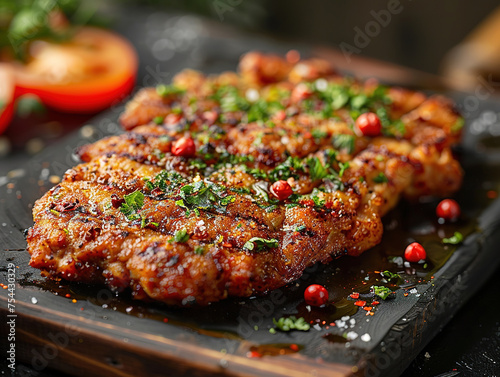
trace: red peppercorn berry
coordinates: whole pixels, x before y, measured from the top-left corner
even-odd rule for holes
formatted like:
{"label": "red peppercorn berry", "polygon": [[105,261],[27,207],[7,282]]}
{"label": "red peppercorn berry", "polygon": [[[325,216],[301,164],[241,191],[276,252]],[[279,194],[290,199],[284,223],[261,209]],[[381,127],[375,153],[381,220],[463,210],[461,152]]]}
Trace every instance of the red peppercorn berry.
{"label": "red peppercorn berry", "polygon": [[312,284],[305,289],[304,296],[305,300],[308,305],[315,306],[320,306],[325,305],[328,301],[329,295],[327,289],[322,286],[318,284]]}
{"label": "red peppercorn berry", "polygon": [[436,215],[441,218],[452,221],[457,220],[461,213],[461,210],[459,205],[455,200],[451,199],[445,199],[440,202],[436,208]]}
{"label": "red peppercorn berry", "polygon": [[357,118],[355,123],[360,132],[365,136],[375,137],[380,135],[382,127],[379,117],[375,113],[371,112],[367,112],[362,114]]}
{"label": "red peppercorn berry", "polygon": [[189,157],[193,157],[196,153],[196,147],[192,138],[190,137],[182,137],[173,143],[171,150],[171,153],[176,156]]}
{"label": "red peppercorn berry", "polygon": [[415,263],[426,259],[426,252],[422,245],[416,242],[414,242],[407,246],[407,247],[404,254],[406,260],[410,262],[414,262]]}
{"label": "red peppercorn berry", "polygon": [[278,198],[280,200],[284,200],[288,198],[289,196],[293,194],[292,188],[291,187],[288,183],[288,182],[283,180],[279,180],[279,181],[274,182],[271,186],[270,190],[272,194]]}

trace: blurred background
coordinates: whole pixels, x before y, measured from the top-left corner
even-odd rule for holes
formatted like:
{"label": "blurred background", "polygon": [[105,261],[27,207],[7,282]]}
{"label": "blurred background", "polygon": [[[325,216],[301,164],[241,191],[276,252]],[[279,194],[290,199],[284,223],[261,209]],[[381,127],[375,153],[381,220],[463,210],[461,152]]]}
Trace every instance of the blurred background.
{"label": "blurred background", "polygon": [[[84,138],[92,134],[91,118],[98,112],[110,107],[116,113],[120,111],[119,103],[133,90],[169,81],[175,73],[186,67],[198,69],[209,73],[235,69],[240,55],[249,50],[273,51],[282,54],[292,48],[299,50],[304,56],[322,54],[332,59],[342,68],[380,77],[385,82],[428,88],[449,88],[473,93],[479,99],[478,88],[491,100],[500,90],[500,10],[498,0],[455,1],[451,0],[374,0],[368,1],[312,0],[0,0],[0,111],[0,185],[23,173],[20,167],[72,131],[78,130]],[[55,77],[62,77],[75,85],[89,84],[94,78],[58,68],[59,57],[33,68],[30,64],[31,42],[40,39],[65,42],[72,39],[71,26],[88,25],[101,26],[116,32],[136,50],[135,56],[127,55],[123,60],[130,63],[130,71],[117,95],[102,106],[84,108],[56,107],[48,105],[50,96],[41,101],[32,96],[17,97],[20,89],[9,82],[9,77],[37,73],[27,80],[25,93],[50,89]],[[484,361],[479,357],[485,349],[498,350],[500,327],[496,311],[485,311],[481,316],[476,312],[463,310],[417,358],[404,375],[409,376],[431,375],[451,369],[484,371]],[[477,128],[481,131],[491,124],[491,134],[500,130],[500,114],[491,113],[481,121],[481,114],[468,114],[478,118]],[[499,282],[492,279],[476,300],[487,306],[492,297],[498,297]],[[97,94],[86,88],[88,98]],[[135,78],[135,89],[130,85],[129,78]],[[60,98],[66,97],[63,91],[54,93]],[[453,352],[447,351],[448,344],[454,344]],[[391,64],[379,64],[374,59]],[[17,74],[9,74],[11,67]]]}

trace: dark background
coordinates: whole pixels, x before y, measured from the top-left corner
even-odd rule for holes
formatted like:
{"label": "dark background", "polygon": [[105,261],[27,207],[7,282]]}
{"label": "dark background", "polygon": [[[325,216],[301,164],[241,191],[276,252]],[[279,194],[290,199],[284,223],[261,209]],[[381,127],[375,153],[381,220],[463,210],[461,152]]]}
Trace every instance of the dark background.
{"label": "dark background", "polygon": [[[147,4],[158,8],[188,11],[210,17],[215,21],[233,25],[239,28],[266,34],[293,41],[314,44],[323,44],[338,48],[342,42],[354,45],[355,27],[364,30],[366,25],[374,19],[372,12],[378,13],[388,8],[391,0],[361,0],[357,1],[335,0],[189,0],[142,0],[119,0],[113,2],[119,5],[124,3]],[[451,48],[458,44],[493,10],[500,5],[497,0],[458,1],[454,0],[402,0],[397,2],[403,10],[397,14],[393,14],[389,23],[380,29],[378,35],[372,38],[366,47],[359,54],[438,74],[444,56]]]}

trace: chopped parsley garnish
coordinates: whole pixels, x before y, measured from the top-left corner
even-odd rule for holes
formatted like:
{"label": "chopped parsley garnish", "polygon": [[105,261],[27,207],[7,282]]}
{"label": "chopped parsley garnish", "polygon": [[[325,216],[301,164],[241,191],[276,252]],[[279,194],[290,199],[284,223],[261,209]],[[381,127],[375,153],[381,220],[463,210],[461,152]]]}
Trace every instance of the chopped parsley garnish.
{"label": "chopped parsley garnish", "polygon": [[454,234],[452,237],[448,238],[443,238],[442,242],[445,244],[450,244],[455,245],[460,244],[463,240],[463,235],[459,232],[454,232]]}
{"label": "chopped parsley garnish", "polygon": [[340,135],[335,135],[333,139],[333,146],[337,149],[341,151],[344,151],[349,154],[352,154],[354,150],[355,144],[355,137],[354,135],[344,134],[338,134]]}
{"label": "chopped parsley garnish", "polygon": [[203,255],[205,251],[205,248],[202,246],[197,246],[196,248],[195,246],[194,253],[197,255]]}
{"label": "chopped parsley garnish", "polygon": [[53,214],[57,216],[60,216],[61,213],[59,211],[52,209],[48,210]]}
{"label": "chopped parsley garnish", "polygon": [[406,131],[406,126],[403,121],[399,119],[385,126],[384,125],[382,130],[385,135],[395,137],[401,137],[405,135]]}
{"label": "chopped parsley garnish", "polygon": [[303,161],[299,158],[290,156],[282,163],[278,165],[267,174],[270,180],[275,181],[282,180],[286,180],[291,177],[297,178],[298,176],[296,173],[299,171],[304,171]]}
{"label": "chopped parsley garnish", "polygon": [[181,230],[177,231],[174,235],[168,242],[186,243],[189,240],[190,236],[187,232],[186,228]]}
{"label": "chopped parsley garnish", "polygon": [[373,179],[374,182],[377,183],[384,183],[388,182],[388,178],[386,176],[383,172],[379,172],[379,174],[375,177]]}
{"label": "chopped parsley garnish", "polygon": [[461,130],[463,127],[465,123],[465,121],[463,117],[459,117],[452,127],[451,126],[451,131],[455,133]]}
{"label": "chopped parsley garnish", "polygon": [[130,194],[124,196],[125,202],[121,204],[120,208],[120,212],[121,212],[126,216],[129,221],[140,219],[141,217],[138,212],[143,207],[144,203],[144,195],[141,191],[137,190]]}
{"label": "chopped parsley garnish", "polygon": [[225,187],[209,182],[199,181],[194,183],[181,186],[179,194],[181,198],[175,202],[177,205],[188,210],[192,209],[197,214],[199,214],[199,210],[215,209],[219,212],[224,212],[227,205],[235,201],[235,197],[231,195],[226,195],[227,191]]}
{"label": "chopped parsley garnish", "polygon": [[328,175],[328,171],[327,169],[321,162],[318,157],[312,157],[307,159],[307,164],[309,168],[309,172],[311,179],[311,180],[315,181],[320,180],[327,176]]}
{"label": "chopped parsley garnish", "polygon": [[387,271],[384,271],[380,274],[383,276],[387,279],[387,281],[393,282],[394,284],[398,284],[402,279],[402,278],[399,274],[390,272],[391,271],[385,270]]}
{"label": "chopped parsley garnish", "polygon": [[186,91],[178,88],[173,85],[169,85],[161,84],[156,87],[156,89],[157,93],[161,96],[163,97],[182,94]]}
{"label": "chopped parsley garnish", "polygon": [[279,241],[275,239],[271,239],[269,240],[262,238],[257,237],[253,237],[244,244],[243,248],[248,250],[251,251],[262,251],[260,250],[275,248],[279,246]]}
{"label": "chopped parsley garnish", "polygon": [[187,181],[182,175],[175,171],[168,171],[164,170],[155,176],[153,181],[148,180],[145,185],[147,189],[152,190],[156,188],[161,189],[165,194],[169,195],[173,193],[183,184],[187,182]]}
{"label": "chopped parsley garnish", "polygon": [[346,163],[339,162],[339,167],[340,169],[338,174],[340,178],[342,177],[344,173],[349,167],[349,162],[344,162]]}
{"label": "chopped parsley garnish", "polygon": [[160,116],[156,116],[153,120],[153,122],[157,124],[158,125],[162,124],[164,121],[164,117]]}
{"label": "chopped parsley garnish", "polygon": [[301,226],[297,226],[294,230],[296,232],[301,232],[306,229],[306,226],[304,225],[299,225]]}
{"label": "chopped parsley garnish", "polygon": [[288,317],[282,317],[277,320],[273,317],[273,321],[275,328],[270,329],[270,333],[274,333],[277,329],[281,331],[286,332],[293,330],[304,331],[308,331],[310,328],[310,324],[306,322],[303,317],[296,318],[297,317],[293,316]]}
{"label": "chopped parsley garnish", "polygon": [[240,95],[237,88],[232,86],[221,86],[217,91],[212,97],[220,103],[221,110],[225,112],[248,111],[250,104],[248,100]]}
{"label": "chopped parsley garnish", "polygon": [[268,120],[270,116],[280,110],[284,109],[283,105],[276,101],[272,101],[268,102],[261,99],[251,105],[247,113],[247,122],[264,121]]}
{"label": "chopped parsley garnish", "polygon": [[371,287],[375,295],[379,297],[384,300],[388,299],[389,298],[394,298],[395,295],[393,291],[389,288],[382,286],[373,286]]}
{"label": "chopped parsley garnish", "polygon": [[350,99],[350,104],[352,109],[360,111],[368,104],[369,100],[367,96],[363,94],[360,94],[355,96]]}
{"label": "chopped parsley garnish", "polygon": [[311,133],[314,139],[323,139],[327,137],[328,135],[328,133],[324,131],[316,129],[315,129],[311,131]]}

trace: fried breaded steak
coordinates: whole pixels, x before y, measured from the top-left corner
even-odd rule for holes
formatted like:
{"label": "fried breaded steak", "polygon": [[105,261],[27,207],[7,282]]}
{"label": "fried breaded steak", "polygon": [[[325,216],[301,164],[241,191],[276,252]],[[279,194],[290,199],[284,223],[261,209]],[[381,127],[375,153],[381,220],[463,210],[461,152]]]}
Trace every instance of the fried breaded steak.
{"label": "fried breaded steak", "polygon": [[[116,290],[130,288],[135,298],[156,300],[171,304],[206,304],[232,296],[248,296],[268,292],[300,277],[305,268],[317,262],[326,262],[345,254],[358,255],[380,242],[383,230],[381,219],[403,195],[413,199],[428,195],[446,196],[459,189],[463,174],[449,147],[460,140],[462,121],[449,100],[403,89],[384,87],[372,80],[363,83],[338,75],[327,62],[319,60],[300,61],[294,64],[275,56],[250,53],[242,58],[239,74],[227,72],[211,78],[189,69],[177,75],[171,85],[143,89],[128,104],[120,119],[127,133],[109,137],[79,149],[79,154],[84,163],[66,172],[64,180],[37,201],[33,210],[35,225],[29,230],[28,243],[32,266],[41,269],[46,276],[91,283],[104,283]],[[383,126],[379,136],[363,136],[354,121],[365,112],[374,112]],[[274,188],[277,181],[289,191],[284,197]]]}

